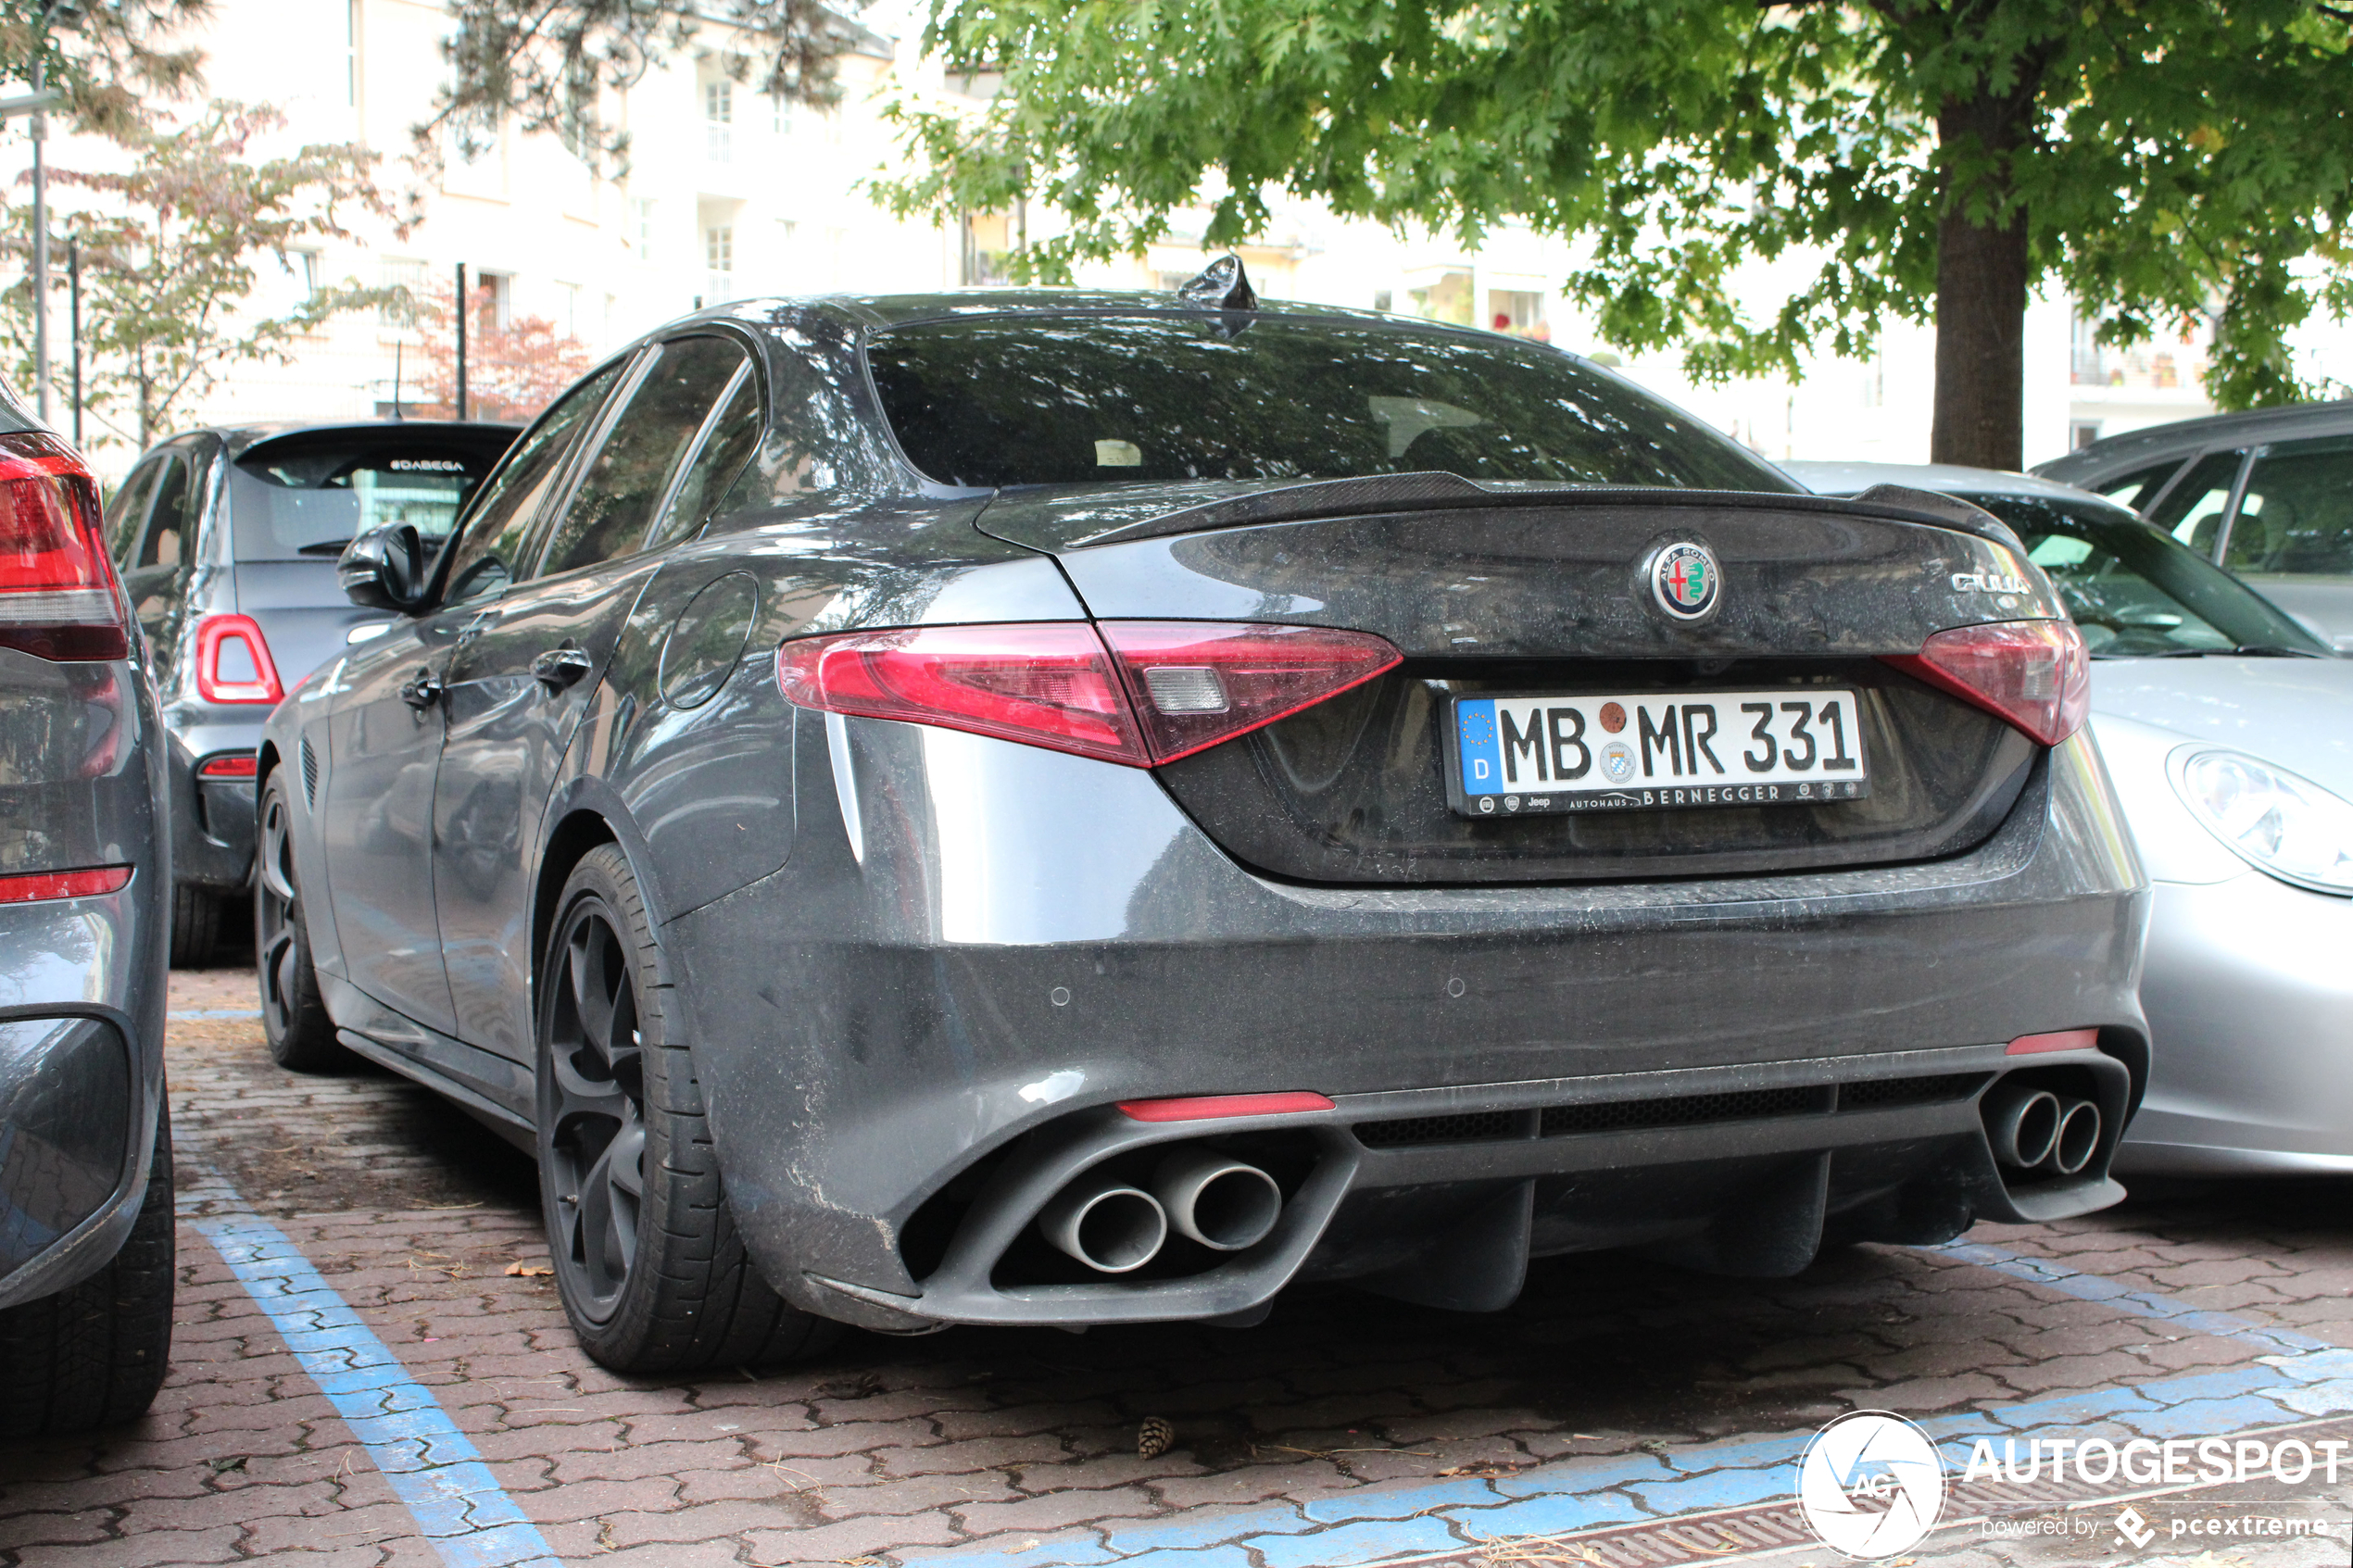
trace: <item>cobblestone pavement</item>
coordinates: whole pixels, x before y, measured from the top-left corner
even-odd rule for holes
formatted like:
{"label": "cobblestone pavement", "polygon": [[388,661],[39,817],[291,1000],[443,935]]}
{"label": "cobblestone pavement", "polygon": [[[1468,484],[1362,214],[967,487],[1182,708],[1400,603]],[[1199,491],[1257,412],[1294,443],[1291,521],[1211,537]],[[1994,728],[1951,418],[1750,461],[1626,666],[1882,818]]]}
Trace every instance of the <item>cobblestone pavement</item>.
{"label": "cobblestone pavement", "polygon": [[[1255,1330],[1145,1325],[1088,1334],[957,1330],[918,1339],[851,1335],[815,1365],[732,1370],[686,1383],[616,1378],[578,1353],[547,1278],[529,1162],[462,1115],[388,1073],[296,1078],[268,1062],[243,973],[175,976],[170,1071],[183,1168],[181,1295],[171,1376],[148,1419],[101,1439],[0,1446],[0,1563],[107,1568],[266,1559],[325,1564],[872,1564],[1301,1568],[1378,1562],[1641,1565],[1759,1558],[1824,1568],[1841,1561],[1792,1521],[1794,1462],[1819,1424],[1854,1409],[1893,1410],[1921,1423],[1956,1462],[1947,1526],[1899,1562],[2345,1563],[2353,1463],[2301,1480],[1960,1484],[1975,1437],[2286,1437],[2353,1451],[2353,1210],[2335,1183],[2220,1185],[2145,1192],[2121,1210],[2054,1228],[1982,1227],[1955,1249],[1850,1248],[1792,1282],[1722,1281],[1607,1254],[1540,1263],[1519,1305],[1493,1317],[1452,1316],[1338,1289],[1288,1298]],[[1168,1452],[1139,1458],[1139,1424],[1158,1416],[1175,1428]]]}

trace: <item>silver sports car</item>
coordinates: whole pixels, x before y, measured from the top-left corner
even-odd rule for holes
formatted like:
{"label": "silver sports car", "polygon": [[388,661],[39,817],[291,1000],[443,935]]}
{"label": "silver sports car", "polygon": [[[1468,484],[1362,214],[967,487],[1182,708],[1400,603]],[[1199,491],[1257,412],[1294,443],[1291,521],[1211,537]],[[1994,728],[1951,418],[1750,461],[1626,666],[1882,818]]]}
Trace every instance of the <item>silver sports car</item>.
{"label": "silver sports car", "polygon": [[2010,523],[2057,585],[2092,647],[2092,721],[2157,893],[2143,987],[2155,1059],[2150,1090],[2116,1165],[2123,1172],[2196,1173],[2353,1171],[2353,669],[2286,614],[2199,555],[2115,503],[2043,479],[1966,468],[1793,463],[1790,472],[1822,494],[1844,494],[1894,483],[1969,499]]}

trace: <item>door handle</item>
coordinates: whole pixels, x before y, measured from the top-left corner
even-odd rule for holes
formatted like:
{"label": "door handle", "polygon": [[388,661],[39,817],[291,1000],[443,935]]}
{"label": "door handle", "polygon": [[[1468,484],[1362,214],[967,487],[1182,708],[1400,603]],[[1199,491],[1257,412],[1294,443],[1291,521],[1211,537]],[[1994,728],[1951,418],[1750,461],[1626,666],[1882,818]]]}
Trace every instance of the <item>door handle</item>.
{"label": "door handle", "polygon": [[573,646],[560,646],[541,653],[534,659],[532,668],[535,677],[548,686],[551,692],[560,692],[573,685],[591,671],[594,662],[586,650]]}
{"label": "door handle", "polygon": [[404,702],[419,711],[429,708],[442,697],[445,688],[442,680],[429,668],[421,667],[398,687],[398,694]]}

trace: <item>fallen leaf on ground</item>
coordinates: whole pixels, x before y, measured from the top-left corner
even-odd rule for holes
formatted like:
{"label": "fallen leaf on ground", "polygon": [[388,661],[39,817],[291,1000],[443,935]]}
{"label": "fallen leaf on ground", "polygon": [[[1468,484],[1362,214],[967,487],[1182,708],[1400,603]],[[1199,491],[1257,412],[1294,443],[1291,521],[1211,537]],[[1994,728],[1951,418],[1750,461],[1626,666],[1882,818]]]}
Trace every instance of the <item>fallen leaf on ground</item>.
{"label": "fallen leaf on ground", "polygon": [[503,1273],[509,1276],[524,1277],[535,1277],[550,1276],[554,1272],[551,1265],[519,1261],[509,1263]]}

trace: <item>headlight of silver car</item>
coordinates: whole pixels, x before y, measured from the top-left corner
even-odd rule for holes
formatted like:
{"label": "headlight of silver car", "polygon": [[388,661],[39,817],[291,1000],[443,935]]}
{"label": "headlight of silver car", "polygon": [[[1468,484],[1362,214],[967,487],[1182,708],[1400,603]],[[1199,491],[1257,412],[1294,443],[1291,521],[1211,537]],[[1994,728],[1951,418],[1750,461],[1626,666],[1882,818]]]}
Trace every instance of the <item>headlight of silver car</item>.
{"label": "headlight of silver car", "polygon": [[2353,894],[2353,803],[2303,778],[2251,756],[2229,750],[2185,750],[2177,754],[2171,771],[2175,788],[2196,817],[2227,847],[2264,872],[2300,886],[2336,894]]}

